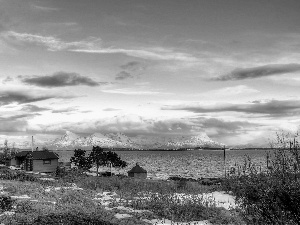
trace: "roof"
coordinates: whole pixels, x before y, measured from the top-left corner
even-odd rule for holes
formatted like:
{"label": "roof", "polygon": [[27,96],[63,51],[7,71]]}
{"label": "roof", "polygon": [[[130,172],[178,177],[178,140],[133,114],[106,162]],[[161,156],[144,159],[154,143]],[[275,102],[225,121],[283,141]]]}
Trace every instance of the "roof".
{"label": "roof", "polygon": [[26,157],[27,154],[31,152],[32,151],[22,151],[17,153],[16,152],[15,157]]}
{"label": "roof", "polygon": [[130,173],[147,173],[147,171],[138,165],[138,164],[137,162],[136,166],[135,166],[129,171],[127,172]]}
{"label": "roof", "polygon": [[59,159],[58,155],[53,152],[49,151],[22,151],[24,152],[20,152],[16,154],[16,157],[25,157],[29,154],[33,156],[31,157],[34,159]]}

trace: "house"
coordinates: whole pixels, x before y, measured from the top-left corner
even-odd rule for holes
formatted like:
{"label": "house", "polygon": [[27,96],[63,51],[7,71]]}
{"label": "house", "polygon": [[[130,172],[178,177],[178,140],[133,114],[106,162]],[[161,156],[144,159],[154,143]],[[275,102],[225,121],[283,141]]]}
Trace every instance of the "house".
{"label": "house", "polygon": [[53,152],[46,150],[42,151],[24,151],[16,153],[15,157],[10,161],[10,165],[14,166],[19,167],[27,171],[40,172],[55,172],[58,165],[58,160],[59,158],[57,154]]}
{"label": "house", "polygon": [[128,170],[128,176],[131,177],[145,179],[147,178],[147,171],[138,165],[138,163],[136,163],[136,167],[135,165],[129,172]]}

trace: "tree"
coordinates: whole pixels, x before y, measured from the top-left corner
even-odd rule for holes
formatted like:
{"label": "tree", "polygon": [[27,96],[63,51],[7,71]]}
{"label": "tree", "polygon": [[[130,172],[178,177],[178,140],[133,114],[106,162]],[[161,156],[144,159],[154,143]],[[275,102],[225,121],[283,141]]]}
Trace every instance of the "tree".
{"label": "tree", "polygon": [[70,158],[70,162],[73,163],[75,163],[73,164],[79,168],[77,169],[85,170],[83,171],[89,170],[92,166],[92,162],[90,161],[90,157],[85,157],[86,151],[84,150],[79,149],[75,149],[74,152],[74,156]]}
{"label": "tree", "polygon": [[15,157],[16,152],[15,149],[15,145],[13,142],[13,148],[9,148],[8,145],[8,140],[5,140],[4,143],[4,150],[2,155],[1,156],[1,161],[2,163],[8,161],[6,160],[10,160]]}
{"label": "tree", "polygon": [[105,163],[106,155],[101,147],[97,146],[93,146],[92,152],[90,153],[89,157],[91,162],[96,165],[97,173],[97,177],[99,173],[99,167],[103,165],[105,165]]}
{"label": "tree", "polygon": [[110,166],[110,170],[111,168],[112,167],[123,168],[127,166],[127,163],[125,161],[121,160],[121,159],[117,154],[117,153],[109,151],[110,152],[106,152],[105,160],[105,164]]}
{"label": "tree", "polygon": [[92,152],[91,152],[89,156],[92,163],[96,166],[97,170],[97,177],[99,173],[99,167],[102,166],[110,166],[110,171],[112,166],[113,167],[123,168],[127,166],[127,164],[124,160],[123,162],[120,157],[114,152],[108,151],[110,152],[104,152],[104,151],[101,147],[97,146],[93,146]]}
{"label": "tree", "polygon": [[85,156],[86,152],[85,150],[77,149],[75,149],[73,158],[71,156],[70,162],[75,164],[79,169],[85,170],[85,171],[90,169],[93,165],[95,165],[97,170],[97,177],[99,173],[99,167],[102,166],[108,166],[112,167],[123,168],[127,166],[127,163],[124,161],[114,152],[108,151],[110,152],[104,152],[104,151],[101,147],[97,146],[93,146],[93,148],[91,152],[87,157]]}

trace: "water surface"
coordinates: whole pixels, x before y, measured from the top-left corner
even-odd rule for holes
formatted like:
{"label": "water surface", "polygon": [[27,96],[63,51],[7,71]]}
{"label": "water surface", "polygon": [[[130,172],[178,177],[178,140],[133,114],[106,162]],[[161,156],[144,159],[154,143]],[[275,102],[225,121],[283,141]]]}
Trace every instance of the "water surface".
{"label": "water surface", "polygon": [[[149,178],[156,179],[166,179],[170,176],[174,175],[189,178],[214,177],[220,177],[224,176],[224,155],[223,150],[195,150],[191,151],[118,151],[116,152],[122,159],[128,163],[128,167],[121,170],[113,170],[112,172],[124,174],[137,163],[142,167],[147,170]],[[258,169],[266,169],[266,150],[232,150],[230,151],[226,151],[226,168],[228,172],[232,167],[244,166],[246,156],[249,156]],[[73,156],[73,151],[56,151],[60,156],[60,161],[69,161],[71,156]],[[102,168],[102,171],[109,169],[107,168]],[[86,154],[90,154],[88,150]]]}

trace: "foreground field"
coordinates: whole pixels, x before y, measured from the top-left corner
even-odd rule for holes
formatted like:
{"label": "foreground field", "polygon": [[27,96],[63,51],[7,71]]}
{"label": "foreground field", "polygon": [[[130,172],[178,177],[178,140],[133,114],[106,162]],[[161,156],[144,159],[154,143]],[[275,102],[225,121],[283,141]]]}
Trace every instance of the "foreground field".
{"label": "foreground field", "polygon": [[15,177],[14,180],[0,180],[0,193],[2,213],[0,217],[3,224],[120,224],[171,224],[175,222],[179,224],[210,224],[241,224],[242,222],[237,214],[232,196],[220,192],[220,188],[215,186],[204,186],[194,182],[157,181],[149,180],[137,180],[126,177],[89,177],[74,171],[62,178],[55,180],[41,180],[37,178],[27,181],[31,175],[25,175],[20,179]]}

